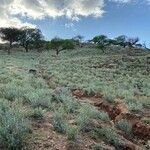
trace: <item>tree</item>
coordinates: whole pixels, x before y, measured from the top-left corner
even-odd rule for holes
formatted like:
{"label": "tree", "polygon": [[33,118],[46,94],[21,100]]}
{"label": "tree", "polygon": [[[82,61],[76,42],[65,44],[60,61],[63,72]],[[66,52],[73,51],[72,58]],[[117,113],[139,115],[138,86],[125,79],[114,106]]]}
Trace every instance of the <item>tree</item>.
{"label": "tree", "polygon": [[117,45],[117,41],[114,39],[108,39],[109,46],[110,45]]}
{"label": "tree", "polygon": [[36,48],[40,46],[38,45],[40,45],[42,40],[43,40],[43,36],[41,31],[40,30],[36,28],[31,28],[25,27],[21,29],[21,33],[19,39],[20,45],[25,48],[26,52],[30,51],[29,50],[29,46],[31,45]]}
{"label": "tree", "polygon": [[116,39],[115,37],[116,43],[116,45],[119,45],[124,47],[124,49],[127,45],[127,40],[128,40],[127,36],[123,35],[120,36],[119,35]]}
{"label": "tree", "polygon": [[72,40],[67,39],[63,40],[65,39],[55,38],[51,40],[50,44],[50,48],[56,50],[56,54],[58,55],[61,51],[68,49],[74,49],[75,46]]}
{"label": "tree", "polygon": [[12,45],[14,42],[18,42],[20,33],[20,30],[16,28],[0,28],[0,38],[4,41],[8,41],[9,43],[8,55],[9,53],[10,55],[10,51],[12,47]]}
{"label": "tree", "polygon": [[103,51],[104,54],[104,49],[107,48],[105,47],[109,45],[109,38],[108,40],[107,36],[103,35],[98,35],[100,36],[95,36],[91,41],[95,43],[96,45],[97,43],[97,47]]}
{"label": "tree", "polygon": [[80,35],[78,35],[74,37],[71,39],[75,42],[74,43],[80,47],[82,46],[82,42],[84,38],[84,36]]}
{"label": "tree", "polygon": [[139,38],[137,37],[133,38],[128,38],[127,43],[127,44],[130,49],[134,47],[134,45],[135,47],[138,42],[139,42]]}

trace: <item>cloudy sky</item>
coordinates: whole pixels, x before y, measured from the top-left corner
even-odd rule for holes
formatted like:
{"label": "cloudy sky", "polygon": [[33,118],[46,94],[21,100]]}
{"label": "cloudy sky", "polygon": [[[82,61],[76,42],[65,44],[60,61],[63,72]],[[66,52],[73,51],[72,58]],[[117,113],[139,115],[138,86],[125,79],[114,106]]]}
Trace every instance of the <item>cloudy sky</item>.
{"label": "cloudy sky", "polygon": [[37,27],[41,29],[47,39],[51,39],[53,37],[57,35],[64,38],[69,38],[79,34],[84,35],[88,40],[95,35],[102,34],[106,34],[111,38],[120,35],[124,34],[130,36],[139,36],[142,42],[146,41],[150,43],[150,0],[0,0],[0,27],[8,27],[12,26],[19,27],[26,26]]}

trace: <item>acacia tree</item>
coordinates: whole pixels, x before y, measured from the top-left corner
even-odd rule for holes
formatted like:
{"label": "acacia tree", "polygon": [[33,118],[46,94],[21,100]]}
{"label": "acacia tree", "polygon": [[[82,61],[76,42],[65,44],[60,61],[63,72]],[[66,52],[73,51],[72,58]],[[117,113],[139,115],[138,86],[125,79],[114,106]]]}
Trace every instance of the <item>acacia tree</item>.
{"label": "acacia tree", "polygon": [[25,48],[26,52],[30,51],[29,50],[29,47],[31,44],[35,46],[35,48],[40,45],[42,40],[43,40],[43,36],[41,31],[40,30],[36,28],[31,28],[25,27],[21,29],[21,33],[19,37],[19,42],[21,46]]}
{"label": "acacia tree", "polygon": [[127,43],[127,44],[130,49],[134,47],[134,45],[135,47],[138,42],[139,42],[139,38],[137,37],[133,38],[128,38]]}
{"label": "acacia tree", "polygon": [[116,45],[119,45],[124,47],[125,48],[128,44],[127,45],[128,39],[128,37],[124,35],[120,35],[122,36],[119,36],[115,38],[116,42]]}
{"label": "acacia tree", "polygon": [[50,48],[55,50],[56,51],[56,55],[57,55],[62,51],[63,51],[67,49],[74,49],[75,47],[75,46],[72,40],[66,39],[55,38],[51,40],[50,44]]}
{"label": "acacia tree", "polygon": [[12,47],[12,45],[14,42],[18,42],[19,40],[20,30],[16,28],[0,28],[0,38],[4,41],[10,42],[9,43],[8,55],[9,53],[10,55],[10,51]]}
{"label": "acacia tree", "polygon": [[109,45],[109,40],[107,36],[103,35],[98,35],[100,36],[95,36],[91,41],[95,43],[96,45],[97,43],[97,48],[101,49],[103,52],[103,54],[106,47],[107,46]]}
{"label": "acacia tree", "polygon": [[84,36],[80,35],[78,35],[74,37],[73,39],[81,48],[81,44],[84,38]]}

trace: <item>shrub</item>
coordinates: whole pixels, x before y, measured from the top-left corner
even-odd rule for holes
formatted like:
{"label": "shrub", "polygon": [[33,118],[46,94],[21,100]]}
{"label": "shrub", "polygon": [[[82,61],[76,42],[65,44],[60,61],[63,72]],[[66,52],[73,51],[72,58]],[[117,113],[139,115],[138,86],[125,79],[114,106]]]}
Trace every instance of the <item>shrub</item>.
{"label": "shrub", "polygon": [[67,124],[66,123],[64,120],[64,110],[62,109],[59,110],[54,112],[53,119],[53,123],[54,129],[58,132],[62,133],[66,133]]}
{"label": "shrub", "polygon": [[0,109],[0,145],[1,145],[7,149],[13,149],[18,150],[22,149],[26,141],[26,139],[29,129],[28,131],[28,126],[27,121],[23,116],[19,110],[14,110],[9,107],[9,109],[6,104],[1,102]]}
{"label": "shrub", "polygon": [[78,131],[79,133],[78,128],[72,127],[68,127],[67,130],[67,134],[68,140],[75,141],[77,140],[78,133]]}
{"label": "shrub", "polygon": [[55,95],[55,101],[60,102],[63,104],[65,111],[69,113],[73,113],[78,109],[79,105],[76,100],[72,97],[71,92],[68,88],[62,88],[60,92]]}
{"label": "shrub", "polygon": [[95,107],[89,104],[87,104],[83,105],[80,109],[80,112],[77,117],[77,122],[79,126],[80,130],[85,131],[88,126],[90,128],[89,124],[90,124],[92,119],[97,119],[99,118],[99,114],[98,110],[95,109]]}
{"label": "shrub", "polygon": [[38,108],[36,108],[31,111],[30,117],[36,119],[42,119],[44,115],[44,110],[40,107]]}
{"label": "shrub", "polygon": [[51,102],[52,96],[51,92],[45,89],[39,89],[41,90],[37,90],[34,94],[34,92],[31,93],[31,92],[25,95],[25,98],[33,108],[39,107],[46,108],[51,108]]}
{"label": "shrub", "polygon": [[21,93],[20,87],[18,87],[15,85],[10,83],[8,84],[7,84],[3,86],[0,87],[1,88],[0,95],[2,97],[11,101],[13,101],[18,98],[20,97]]}
{"label": "shrub", "polygon": [[110,120],[109,116],[107,112],[99,112],[98,114],[98,118],[104,121],[109,121]]}
{"label": "shrub", "polygon": [[116,90],[115,92],[114,88],[106,86],[104,89],[104,99],[110,103],[114,103],[114,101],[116,97]]}
{"label": "shrub", "polygon": [[121,139],[120,138],[116,132],[116,130],[115,129],[110,127],[108,128],[109,127],[105,127],[100,129],[98,128],[94,129],[94,131],[92,133],[92,137],[96,139],[103,138],[103,140],[104,140],[109,143],[112,144],[117,147],[121,146],[123,144],[123,140]]}
{"label": "shrub", "polygon": [[33,76],[30,77],[30,79],[29,77],[27,82],[29,82],[32,87],[36,89],[44,89],[48,88],[48,87],[45,81],[41,78],[36,78]]}
{"label": "shrub", "polygon": [[103,146],[102,148],[101,144],[96,144],[92,146],[92,150],[103,150]]}
{"label": "shrub", "polygon": [[122,120],[124,119],[120,120],[120,121],[116,123],[116,127],[123,131],[127,134],[130,134],[132,131],[132,127],[131,123],[130,123],[126,120]]}
{"label": "shrub", "polygon": [[143,106],[142,103],[141,103],[134,99],[129,99],[127,100],[126,101],[127,105],[129,110],[132,111],[137,111],[142,110]]}

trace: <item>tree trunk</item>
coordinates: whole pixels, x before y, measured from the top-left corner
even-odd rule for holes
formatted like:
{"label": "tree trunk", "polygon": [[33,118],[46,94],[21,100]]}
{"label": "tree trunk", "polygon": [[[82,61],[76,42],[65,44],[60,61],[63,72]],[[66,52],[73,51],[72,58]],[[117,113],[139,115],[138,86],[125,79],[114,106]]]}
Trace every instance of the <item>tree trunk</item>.
{"label": "tree trunk", "polygon": [[8,50],[8,54],[10,55],[11,50],[12,46],[12,42],[10,42]]}
{"label": "tree trunk", "polygon": [[56,53],[57,57],[60,51],[58,50],[56,50]]}
{"label": "tree trunk", "polygon": [[103,53],[105,53],[105,49],[103,48],[101,49]]}
{"label": "tree trunk", "polygon": [[8,55],[10,55],[10,46],[8,49]]}
{"label": "tree trunk", "polygon": [[28,46],[25,47],[26,52],[29,52]]}

